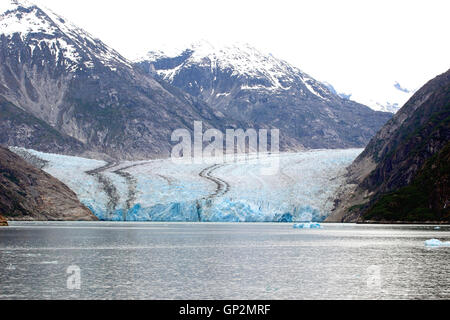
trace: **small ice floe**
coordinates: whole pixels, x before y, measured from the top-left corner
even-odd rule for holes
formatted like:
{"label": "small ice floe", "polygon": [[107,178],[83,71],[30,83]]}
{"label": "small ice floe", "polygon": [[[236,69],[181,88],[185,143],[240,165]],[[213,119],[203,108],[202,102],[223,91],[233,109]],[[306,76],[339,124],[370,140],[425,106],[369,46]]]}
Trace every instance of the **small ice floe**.
{"label": "small ice floe", "polygon": [[57,265],[58,263],[58,261],[43,261],[38,264],[45,265]]}
{"label": "small ice floe", "polygon": [[6,269],[8,271],[12,271],[16,270],[15,266],[14,266],[11,264],[10,263]]}
{"label": "small ice floe", "polygon": [[430,247],[450,247],[450,242],[443,242],[437,239],[433,239],[425,241],[425,246]]}
{"label": "small ice floe", "polygon": [[293,228],[296,229],[322,229],[322,226],[318,223],[300,223],[298,224],[294,224]]}

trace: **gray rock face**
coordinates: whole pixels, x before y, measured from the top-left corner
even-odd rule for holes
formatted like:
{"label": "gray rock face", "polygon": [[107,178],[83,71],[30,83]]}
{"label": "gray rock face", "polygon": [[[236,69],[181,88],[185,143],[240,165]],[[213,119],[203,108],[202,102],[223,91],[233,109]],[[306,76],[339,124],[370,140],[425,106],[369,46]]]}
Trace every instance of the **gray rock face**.
{"label": "gray rock face", "polygon": [[52,152],[106,159],[132,160],[169,156],[172,145],[170,138],[173,130],[181,128],[193,129],[194,121],[202,121],[205,129],[216,128],[223,131],[227,128],[276,128],[281,130],[281,150],[305,148],[339,148],[364,146],[375,133],[392,115],[387,113],[375,112],[364,106],[342,98],[331,92],[328,88],[292,66],[271,56],[264,56],[252,48],[244,47],[235,50],[210,53],[192,49],[171,58],[159,55],[134,65],[99,40],[49,10],[44,10],[23,0],[6,0],[0,7],[0,144],[30,148],[46,152]]}
{"label": "gray rock face", "polygon": [[231,118],[251,123],[257,127],[281,129],[281,143],[285,149],[302,146],[308,148],[340,148],[365,146],[377,131],[393,116],[389,113],[376,112],[367,107],[339,96],[327,86],[317,81],[293,66],[270,55],[266,55],[247,45],[216,48],[205,42],[201,42],[191,47],[172,54],[161,52],[150,52],[136,64],[148,73],[159,77],[195,97],[201,98],[219,112]]}
{"label": "gray rock face", "polygon": [[173,130],[180,128],[192,129],[194,120],[203,121],[205,127],[215,127],[220,129],[229,124],[227,120],[217,114],[205,103],[173,87],[135,69],[126,59],[97,39],[48,10],[44,10],[25,1],[6,0],[0,13],[0,119],[0,144],[18,146],[49,152],[55,152],[106,158],[111,157],[119,159],[138,159],[168,155],[171,148],[170,137]]}
{"label": "gray rock face", "polygon": [[83,143],[76,139],[59,131],[44,121],[11,103],[0,95],[0,144],[7,146],[20,146],[32,149],[38,149],[44,152],[53,152],[67,154],[80,154],[84,153],[86,149]]}
{"label": "gray rock face", "polygon": [[43,171],[29,164],[17,155],[6,149],[0,147],[0,225],[2,225],[2,216],[9,220],[22,221],[46,220],[61,221],[94,221],[98,219],[84,206],[79,201],[74,192],[61,182]]}
{"label": "gray rock face", "polygon": [[[450,136],[450,70],[429,82],[414,95],[405,105],[374,137],[363,152],[350,167],[347,182],[343,187],[343,191],[336,201],[337,205],[329,221],[356,221],[373,208],[379,198],[385,195],[398,190],[415,182],[421,190],[418,195],[425,195],[425,201],[429,203],[429,208],[435,213],[448,208],[450,204],[448,188],[448,166],[443,159],[448,156]],[[401,194],[403,198],[410,197],[410,192]],[[421,184],[415,181],[420,173]],[[438,213],[433,216],[439,217]]]}

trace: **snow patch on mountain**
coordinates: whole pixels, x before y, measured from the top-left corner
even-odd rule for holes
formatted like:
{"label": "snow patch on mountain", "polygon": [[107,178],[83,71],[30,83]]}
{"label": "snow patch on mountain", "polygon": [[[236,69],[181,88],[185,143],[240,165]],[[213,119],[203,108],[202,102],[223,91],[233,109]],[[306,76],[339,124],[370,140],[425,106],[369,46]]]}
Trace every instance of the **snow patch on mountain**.
{"label": "snow patch on mountain", "polygon": [[[364,92],[358,91],[359,92],[346,93],[340,92],[332,85],[327,82],[323,82],[332,92],[345,99],[346,99],[361,103],[368,106],[374,110],[386,112],[395,113],[409,100],[416,91],[417,90],[404,87],[397,81],[392,82],[392,84],[381,84],[376,87],[368,87]],[[374,97],[380,97],[378,98],[372,98]]]}
{"label": "snow patch on mountain", "polygon": [[22,40],[29,46],[32,54],[36,47],[43,48],[45,44],[58,61],[60,51],[66,61],[67,69],[73,71],[81,68],[86,64],[92,66],[94,58],[99,59],[102,64],[112,69],[118,64],[131,68],[131,63],[115,51],[82,29],[53,12],[49,9],[42,9],[31,3],[25,0],[2,0],[0,7],[0,34],[10,38],[15,34],[19,34]]}
{"label": "snow patch on mountain", "polygon": [[[353,100],[367,105],[373,109],[378,111],[382,111],[394,113],[398,112],[414,94],[417,91],[413,89],[407,89],[401,86],[398,82],[394,82],[393,84],[389,85],[383,85],[381,84],[375,88],[372,88],[373,92],[371,95],[367,94],[358,94],[354,93],[351,98]],[[366,98],[369,97],[373,97],[376,96],[380,97],[379,99],[375,98]]]}
{"label": "snow patch on mountain", "polygon": [[398,90],[402,92],[410,94],[410,93],[414,93],[415,91],[416,90],[410,89],[403,87],[402,86],[399,82],[395,82],[394,87]]}
{"label": "snow patch on mountain", "polygon": [[173,48],[155,51],[151,51],[141,58],[137,59],[137,63],[145,61],[151,63],[155,63],[163,59],[181,57],[186,57],[185,59],[181,59],[179,64],[167,69],[160,69],[156,71],[161,77],[170,83],[181,70],[192,66],[207,67],[211,68],[211,72],[215,73],[216,70],[227,71],[231,72],[231,77],[253,79],[261,79],[266,80],[256,84],[246,84],[241,87],[242,90],[263,90],[274,91],[287,90],[291,89],[294,84],[299,81],[303,82],[310,92],[321,99],[325,99],[323,92],[330,93],[326,87],[322,84],[313,79],[308,75],[285,61],[278,59],[269,53],[264,53],[258,50],[246,43],[238,43],[230,45],[226,45],[216,46],[207,41],[202,40],[182,49]]}
{"label": "snow patch on mountain", "polygon": [[1,27],[0,32],[6,36],[11,36],[15,33],[19,33],[23,37],[30,33],[42,33],[52,35],[58,30],[57,26],[43,16],[38,8],[28,2],[19,2],[15,0],[3,0],[2,5],[0,8],[0,25]]}

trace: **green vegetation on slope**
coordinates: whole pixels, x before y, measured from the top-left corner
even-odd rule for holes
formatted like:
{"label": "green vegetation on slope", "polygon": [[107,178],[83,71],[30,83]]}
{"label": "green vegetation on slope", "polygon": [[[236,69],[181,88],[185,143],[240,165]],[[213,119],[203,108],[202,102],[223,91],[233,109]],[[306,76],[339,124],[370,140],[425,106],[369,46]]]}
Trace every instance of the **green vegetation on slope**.
{"label": "green vegetation on slope", "polygon": [[428,160],[424,166],[419,172],[413,182],[409,185],[389,194],[382,195],[368,211],[364,215],[364,220],[381,221],[450,221],[449,189],[450,169],[450,141],[440,152]]}

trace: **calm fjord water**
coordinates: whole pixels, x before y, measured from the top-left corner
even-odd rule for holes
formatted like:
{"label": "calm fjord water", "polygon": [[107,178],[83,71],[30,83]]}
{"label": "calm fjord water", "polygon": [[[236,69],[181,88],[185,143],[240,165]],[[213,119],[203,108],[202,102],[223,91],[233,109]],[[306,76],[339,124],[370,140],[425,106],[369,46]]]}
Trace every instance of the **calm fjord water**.
{"label": "calm fjord water", "polygon": [[[11,227],[0,229],[0,299],[270,299],[450,299],[450,248],[425,248],[424,240],[435,238],[445,241],[450,241],[450,227],[444,226],[437,230],[430,226],[377,226],[325,224],[323,230],[298,230],[292,228],[292,224],[158,223],[13,223]],[[81,290],[69,290],[67,269],[72,265],[80,268]]]}

